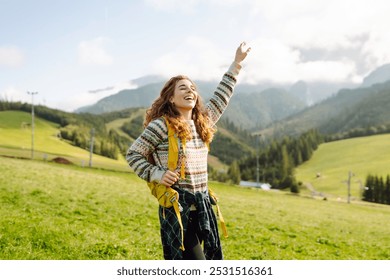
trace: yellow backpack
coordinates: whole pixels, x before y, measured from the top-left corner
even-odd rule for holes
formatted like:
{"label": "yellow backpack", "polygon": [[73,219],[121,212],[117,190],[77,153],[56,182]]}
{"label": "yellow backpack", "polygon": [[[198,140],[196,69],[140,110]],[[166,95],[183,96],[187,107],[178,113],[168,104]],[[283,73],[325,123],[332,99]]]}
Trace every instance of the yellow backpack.
{"label": "yellow backpack", "polygon": [[[184,236],[183,232],[183,228],[180,211],[179,196],[178,192],[172,188],[156,182],[148,182],[147,184],[151,192],[157,199],[160,205],[166,208],[174,207],[175,213],[178,219],[179,224],[182,232],[182,244],[181,249],[184,250],[183,240]],[[179,139],[176,135],[174,130],[171,126],[165,116],[164,119],[168,128],[168,169],[175,172],[179,157]],[[217,209],[217,215],[220,221],[224,237],[228,237],[226,226],[221,212],[218,203],[218,199],[213,191],[209,187],[209,196],[212,204],[216,205]],[[180,178],[185,180],[185,160],[183,160],[181,165],[180,172]],[[185,154],[186,139],[182,137],[181,141],[184,154]]]}

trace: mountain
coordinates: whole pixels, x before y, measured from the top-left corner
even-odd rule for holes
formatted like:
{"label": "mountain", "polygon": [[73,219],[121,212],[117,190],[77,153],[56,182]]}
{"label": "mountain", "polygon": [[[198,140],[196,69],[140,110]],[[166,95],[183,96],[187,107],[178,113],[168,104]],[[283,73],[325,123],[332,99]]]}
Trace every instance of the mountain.
{"label": "mountain", "polygon": [[365,77],[361,86],[362,87],[369,87],[375,84],[382,83],[386,82],[386,81],[390,80],[390,64],[385,64],[371,72],[368,76]]}
{"label": "mountain", "polygon": [[316,104],[337,93],[340,89],[347,88],[354,88],[358,85],[346,82],[342,83],[341,82],[337,83],[323,82],[318,81],[316,82],[312,82],[298,81],[290,87],[289,92],[294,96],[302,101],[308,106]]}
{"label": "mountain", "polygon": [[128,108],[146,107],[150,106],[151,102],[156,98],[156,92],[159,92],[162,86],[162,83],[154,83],[152,84],[148,84],[135,89],[131,89],[123,90],[113,95],[103,98],[93,105],[80,108],[75,111],[79,113],[86,112],[96,114],[118,111]]}
{"label": "mountain", "polygon": [[[280,135],[284,133],[291,134],[299,133],[313,127],[323,127],[325,132],[332,129],[325,129],[326,126],[332,127],[325,122],[333,118],[333,125],[337,123],[334,119],[345,110],[352,107],[363,98],[370,87],[383,82],[390,80],[390,63],[378,68],[367,76],[358,88],[356,84],[346,83],[312,82],[298,81],[293,84],[278,84],[270,82],[259,84],[252,84],[238,83],[235,89],[235,93],[227,110],[223,117],[230,120],[236,125],[251,131],[262,129],[268,126],[272,125],[268,131]],[[158,96],[165,80],[162,76],[146,76],[131,81],[137,88],[123,90],[102,99],[92,105],[80,108],[75,112],[85,112],[97,114],[122,110],[128,108],[148,108]],[[216,82],[195,81],[202,97],[207,101],[210,97],[218,83]],[[349,97],[348,91],[354,96]],[[285,119],[283,122],[278,122]]]}
{"label": "mountain", "polygon": [[[325,133],[338,133],[352,130],[353,129],[365,129],[367,128],[390,124],[390,81],[380,84],[375,84],[368,88],[362,89],[357,89],[352,92],[353,97],[361,95],[361,99],[360,102],[358,96],[356,102],[348,101],[352,106],[347,107],[337,116],[330,119],[326,124],[322,125],[319,129]],[[348,94],[348,91],[343,94]]]}
{"label": "mountain", "polygon": [[390,123],[390,111],[387,109],[390,108],[390,81],[380,84],[375,84],[369,87],[352,89],[342,89],[335,95],[327,99],[281,121],[274,123],[262,131],[263,135],[278,137],[285,135],[298,135],[310,129],[315,128],[319,129],[323,133],[329,134],[342,133],[353,129],[366,128],[372,126],[377,126]]}
{"label": "mountain", "polygon": [[[238,83],[235,89],[235,94],[223,118],[229,118],[237,125],[249,130],[254,130],[263,128],[273,122],[284,118],[301,110],[307,106],[318,102],[328,96],[336,93],[338,89],[351,84],[311,83],[300,81],[294,84],[279,84],[268,82],[257,84]],[[101,99],[95,104],[77,109],[76,113],[86,112],[96,114],[121,110],[128,108],[149,107],[158,96],[161,89],[165,81],[161,76],[149,76],[130,81],[137,86],[136,88],[123,90],[117,93]],[[202,98],[207,101],[211,96],[219,82],[194,81],[197,85]]]}
{"label": "mountain", "polygon": [[234,122],[234,124],[245,129],[252,130],[263,128],[272,123],[302,110],[305,106],[303,102],[293,96],[286,90],[278,88],[270,88],[260,92],[256,92],[248,94],[238,92],[233,96],[227,109],[222,118],[226,118]]}
{"label": "mountain", "polygon": [[[253,85],[242,85],[236,87],[234,95],[224,117],[230,119],[237,125],[247,129],[251,129],[263,127],[276,120],[279,120],[304,108],[304,102],[299,99],[295,98],[286,90],[278,88],[270,88],[259,92],[258,87]],[[97,114],[122,110],[129,108],[148,108],[157,97],[160,91],[163,86],[163,82],[159,82],[146,84],[135,89],[123,90],[113,95],[100,99],[95,105],[79,108],[77,112],[85,112]],[[203,100],[207,100],[211,98],[217,84],[214,82],[197,81],[196,83]]]}

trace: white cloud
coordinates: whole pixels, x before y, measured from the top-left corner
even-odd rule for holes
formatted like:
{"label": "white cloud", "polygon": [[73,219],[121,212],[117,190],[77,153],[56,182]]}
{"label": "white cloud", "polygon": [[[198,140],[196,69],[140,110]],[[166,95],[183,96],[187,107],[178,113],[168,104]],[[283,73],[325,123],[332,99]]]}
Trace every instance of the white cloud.
{"label": "white cloud", "polygon": [[352,61],[344,60],[339,61],[312,61],[301,63],[296,65],[296,72],[297,78],[302,79],[306,81],[330,81],[334,82],[357,81],[355,73],[355,65]]}
{"label": "white cloud", "polygon": [[[372,16],[363,5],[358,1],[335,1],[333,0],[319,6],[321,9],[315,10],[303,10],[294,14],[289,14],[282,24],[278,25],[278,34],[287,44],[306,48],[321,48],[329,50],[335,50],[341,48],[352,48],[356,42],[352,39],[362,34],[369,32],[371,27],[366,23],[370,22]],[[318,3],[318,0],[312,3]],[[289,10],[288,8],[282,11]]]}
{"label": "white cloud", "polygon": [[210,41],[201,37],[191,36],[186,38],[182,44],[178,46],[171,52],[165,54],[158,59],[154,64],[153,68],[155,73],[167,77],[169,77],[181,74],[188,75],[191,79],[212,80],[217,79],[221,77],[224,70],[226,70],[230,62],[229,59],[233,58],[231,53],[228,54],[221,50],[214,44]]}
{"label": "white cloud", "polygon": [[[266,0],[258,1],[242,0],[238,2],[230,1],[236,14],[246,14],[245,22],[241,22],[240,30],[230,32],[249,36],[253,48],[247,63],[245,71],[245,79],[250,82],[258,82],[264,80],[270,80],[284,82],[290,82],[298,79],[325,80],[352,82],[361,81],[364,76],[377,67],[390,62],[390,33],[388,27],[390,23],[388,15],[390,8],[390,2],[383,0],[373,2],[369,0],[314,0],[296,0],[292,1],[278,0]],[[224,1],[218,0],[212,0],[213,4],[224,10]],[[311,57],[311,61],[305,57],[303,51],[307,54],[315,52],[317,55]]]}
{"label": "white cloud", "polygon": [[24,61],[24,57],[23,53],[19,48],[10,46],[5,46],[1,47],[0,45],[0,66],[2,65],[8,67],[18,67],[22,65]]}
{"label": "white cloud", "polygon": [[262,1],[253,1],[252,14],[252,20],[254,24],[257,18],[263,16],[267,21],[267,27],[273,30],[273,38],[276,38],[288,46],[309,49],[313,48],[334,51],[341,49],[352,49],[358,47],[357,44],[362,44],[355,39],[362,36],[363,34],[367,35],[367,45],[364,52],[360,55],[368,55],[383,63],[389,62],[389,52],[388,43],[390,35],[388,31],[389,21],[388,12],[390,8],[390,2],[384,0],[380,0],[373,2],[369,0],[345,0],[341,1],[337,0],[319,0],[315,1],[309,0],[281,1],[283,0],[266,0]]}
{"label": "white cloud", "polygon": [[194,8],[200,1],[198,0],[188,0],[184,1],[180,0],[145,0],[146,4],[154,8],[154,9],[166,11],[175,11],[177,10],[187,12],[192,12]]}
{"label": "white cloud", "polygon": [[295,80],[297,76],[294,70],[296,64],[299,63],[299,52],[288,47],[277,40],[271,39],[258,39],[249,43],[252,49],[247,58],[246,62],[246,66],[243,72],[245,75],[242,79],[247,82],[254,83],[261,81],[266,81],[289,82]]}
{"label": "white cloud", "polygon": [[[234,20],[235,25],[229,25],[229,35],[238,38],[237,33],[241,34],[253,48],[245,64],[240,80],[254,83],[266,80],[278,82],[294,82],[301,79],[311,81],[317,80],[347,82],[359,82],[366,75],[375,68],[390,62],[390,32],[387,31],[389,24],[387,12],[390,7],[390,2],[382,0],[375,1],[375,5],[369,0],[356,1],[352,0],[297,0],[293,1],[273,0],[252,1],[250,0],[230,1],[216,0],[206,1],[201,0],[185,2],[187,8],[195,8],[199,14],[203,8],[219,9],[215,20],[221,20],[225,17],[226,25],[231,18],[227,15],[238,14],[242,21]],[[182,45],[160,57],[154,67],[159,74],[171,76],[183,72],[196,79],[217,79],[231,57],[231,53],[221,53],[218,44],[208,37],[199,37],[189,36]],[[165,1],[155,1],[149,0],[148,3],[156,8],[170,10],[179,10],[181,2],[175,0]]]}
{"label": "white cloud", "polygon": [[[252,49],[247,58],[243,63],[244,67],[240,76],[240,82],[256,83],[267,81],[287,83],[292,83],[298,80],[313,81],[330,81],[337,82],[354,81],[352,82],[360,81],[356,74],[356,67],[354,61],[348,59],[334,60],[326,60],[304,61],[300,52],[298,49],[291,47],[276,39],[266,39],[262,38],[248,42]],[[191,79],[208,80],[218,80],[227,69],[233,59],[234,52],[221,51],[216,45],[204,38],[198,37],[188,37],[183,44],[179,46],[171,52],[164,55],[155,62],[154,69],[157,74],[169,77],[180,74],[188,75]]]}
{"label": "white cloud", "polygon": [[108,39],[103,37],[99,37],[92,40],[87,41],[83,41],[79,44],[78,48],[79,62],[85,65],[109,65],[113,63],[113,58],[106,49],[106,45],[111,41]]}

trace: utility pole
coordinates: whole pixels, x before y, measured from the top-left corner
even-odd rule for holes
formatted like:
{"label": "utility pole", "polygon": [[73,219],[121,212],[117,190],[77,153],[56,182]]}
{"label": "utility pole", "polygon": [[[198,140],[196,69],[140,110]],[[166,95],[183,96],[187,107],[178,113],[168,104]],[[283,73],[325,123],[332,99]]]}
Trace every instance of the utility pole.
{"label": "utility pole", "polygon": [[260,186],[259,181],[259,177],[260,169],[259,162],[260,146],[260,139],[261,135],[260,133],[255,135],[258,137],[256,138],[257,142],[256,149],[256,179],[257,187],[259,187]]}
{"label": "utility pole", "polygon": [[[266,177],[267,163],[268,157],[266,151],[264,154],[264,164],[262,172],[262,179],[263,183],[266,183]],[[261,137],[263,141],[263,147],[265,147],[265,137],[264,135],[260,135],[263,137]]]}
{"label": "utility pole", "polygon": [[94,135],[95,131],[93,127],[90,132],[91,136],[90,145],[90,152],[89,167],[92,167],[92,157],[93,151],[94,139]]}
{"label": "utility pole", "polygon": [[350,203],[351,193],[351,179],[353,175],[354,177],[354,174],[350,171],[349,171],[347,184],[348,186],[348,203]]}
{"label": "utility pole", "polygon": [[34,95],[38,94],[38,92],[28,92],[26,93],[32,96],[32,108],[31,113],[32,117],[31,130],[31,159],[35,158],[34,157]]}

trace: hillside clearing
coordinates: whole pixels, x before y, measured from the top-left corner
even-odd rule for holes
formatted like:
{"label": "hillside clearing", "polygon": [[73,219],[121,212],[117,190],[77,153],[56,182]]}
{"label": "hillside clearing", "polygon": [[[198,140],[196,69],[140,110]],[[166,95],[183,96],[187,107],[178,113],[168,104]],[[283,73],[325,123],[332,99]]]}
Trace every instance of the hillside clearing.
{"label": "hillside clearing", "polygon": [[326,143],[320,145],[317,151],[315,151],[311,159],[300,166],[296,170],[296,179],[307,185],[311,185],[317,192],[321,192],[325,196],[335,198],[344,199],[347,195],[347,182],[349,170],[354,174],[351,181],[351,192],[353,199],[360,200],[366,177],[369,174],[384,176],[390,174],[390,145],[390,134],[385,134],[366,137],[362,137]]}

